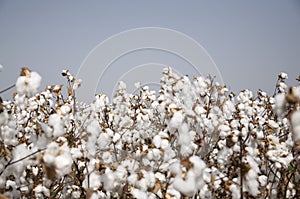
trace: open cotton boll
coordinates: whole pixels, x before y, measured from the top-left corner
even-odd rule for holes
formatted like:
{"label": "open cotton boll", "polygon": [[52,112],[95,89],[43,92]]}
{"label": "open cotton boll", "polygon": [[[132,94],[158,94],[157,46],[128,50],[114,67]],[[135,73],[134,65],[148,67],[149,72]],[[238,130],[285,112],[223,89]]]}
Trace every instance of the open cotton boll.
{"label": "open cotton boll", "polygon": [[5,110],[4,111],[0,113],[0,126],[4,125],[7,121],[9,116]]}
{"label": "open cotton boll", "polygon": [[41,84],[41,77],[38,73],[34,72],[30,72],[30,75],[28,76],[22,76],[18,77],[16,84],[17,92],[22,95],[24,94],[28,97],[30,97],[34,95],[37,91]]}
{"label": "open cotton boll", "polygon": [[297,111],[296,111],[292,114],[291,121],[293,129],[294,140],[295,142],[300,141],[300,110],[299,110]]}
{"label": "open cotton boll", "polygon": [[64,124],[62,120],[58,114],[54,114],[50,115],[50,116],[48,120],[48,124],[53,127],[53,135],[54,137],[58,137],[64,134],[65,133],[64,128]]}
{"label": "open cotton boll", "polygon": [[286,73],[282,72],[279,74],[279,78],[283,79],[287,79],[288,77],[288,75]]}
{"label": "open cotton boll", "polygon": [[[101,185],[101,177],[98,173],[94,172],[92,172],[89,176],[89,177],[85,179],[83,183],[84,183],[84,187],[86,187],[90,188],[94,190],[98,189]],[[87,186],[88,184],[87,180],[88,181],[89,179],[89,187]]]}
{"label": "open cotton boll", "polygon": [[188,175],[184,181],[180,176],[176,176],[173,183],[173,187],[178,191],[182,193],[187,196],[193,196],[197,190],[196,187],[195,179],[194,179],[192,171],[190,171],[189,170]]}
{"label": "open cotton boll", "polygon": [[184,117],[182,113],[183,112],[177,111],[176,111],[171,119],[170,123],[169,124],[170,128],[172,128],[176,129],[180,127],[183,121]]}
{"label": "open cotton boll", "polygon": [[133,188],[131,193],[135,198],[144,199],[148,199],[147,193],[138,189],[134,188]]}
{"label": "open cotton boll", "polygon": [[58,175],[59,176],[63,176],[70,173],[72,169],[72,165],[73,161],[71,156],[69,146],[68,148],[67,144],[64,144],[60,149],[60,155],[55,158],[55,164],[56,172]]}
{"label": "open cotton boll", "polygon": [[4,66],[0,64],[0,72],[2,72],[4,67],[2,67]]}
{"label": "open cotton boll", "polygon": [[257,178],[257,172],[252,169],[250,169],[246,175],[246,179],[245,184],[246,185],[248,189],[250,194],[253,196],[257,196],[259,193],[258,187],[259,185]]}
{"label": "open cotton boll", "polygon": [[189,131],[188,126],[186,123],[183,123],[179,129],[179,132],[178,143],[180,146],[180,151],[181,155],[186,156],[187,156],[192,153],[192,147],[191,143],[192,141],[192,137]]}
{"label": "open cotton boll", "polygon": [[[17,146],[16,147],[13,152],[13,157],[14,157],[13,161],[15,161],[17,160],[25,157],[31,153],[27,148],[26,144],[21,144]],[[22,173],[26,167],[29,162],[28,159],[25,159],[25,160],[17,162],[18,163],[14,164],[14,170],[19,173]]]}
{"label": "open cotton boll", "polygon": [[36,199],[37,198],[44,198],[44,196],[49,197],[50,197],[50,193],[49,189],[44,186],[43,187],[40,183],[40,185],[37,185],[34,189]]}
{"label": "open cotton boll", "polygon": [[60,148],[59,150],[59,146],[58,143],[54,142],[51,142],[48,146],[43,157],[43,160],[48,166],[53,165],[54,165],[56,160],[56,156],[58,155]]}
{"label": "open cotton boll", "polygon": [[70,105],[66,104],[62,106],[61,106],[60,110],[62,115],[66,115],[70,113],[71,112],[71,108]]}
{"label": "open cotton boll", "polygon": [[229,190],[230,188],[230,190],[232,194],[231,193],[232,199],[240,199],[241,195],[240,197],[240,188],[235,185],[236,184],[231,184]]}

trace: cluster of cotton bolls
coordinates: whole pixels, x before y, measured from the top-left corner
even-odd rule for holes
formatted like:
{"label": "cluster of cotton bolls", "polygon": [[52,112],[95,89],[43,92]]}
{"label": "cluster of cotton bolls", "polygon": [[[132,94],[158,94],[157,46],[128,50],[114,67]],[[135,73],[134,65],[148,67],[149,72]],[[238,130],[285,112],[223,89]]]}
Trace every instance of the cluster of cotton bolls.
{"label": "cluster of cotton bolls", "polygon": [[147,86],[140,88],[136,94],[126,93],[126,83],[120,82],[111,103],[105,94],[97,94],[92,104],[77,103],[75,90],[80,89],[81,80],[74,78],[67,69],[61,73],[67,79],[66,93],[63,85],[48,86],[44,91],[38,91],[41,81],[39,74],[24,67],[16,83],[16,92],[11,101],[0,101],[0,197],[29,198],[201,198],[284,198],[300,197],[299,179],[300,165],[300,86],[292,87],[288,92],[285,82],[288,76],[284,73],[280,73],[274,96],[269,96],[260,89],[256,94],[246,89],[236,95],[210,77],[197,77],[191,80],[186,76],[180,77],[169,68],[164,69],[161,81],[161,88],[159,92],[150,91]]}

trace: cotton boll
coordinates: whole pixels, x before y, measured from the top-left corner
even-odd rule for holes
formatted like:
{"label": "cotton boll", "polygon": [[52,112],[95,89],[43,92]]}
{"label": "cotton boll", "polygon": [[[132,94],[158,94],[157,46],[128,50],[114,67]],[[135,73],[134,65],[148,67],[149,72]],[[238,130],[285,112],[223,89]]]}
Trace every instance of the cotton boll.
{"label": "cotton boll", "polygon": [[104,187],[104,189],[108,191],[113,191],[115,188],[114,184],[115,180],[115,178],[112,171],[108,169],[107,168],[104,175],[102,175],[102,179],[101,177]]}
{"label": "cotton boll", "polygon": [[18,77],[16,84],[17,92],[20,94],[24,94],[28,97],[30,97],[34,95],[37,91],[41,84],[41,77],[38,73],[34,72],[30,72],[30,75],[28,76],[22,76]]}
{"label": "cotton boll", "polygon": [[240,197],[240,190],[235,184],[231,184],[229,190],[230,188],[230,190],[232,194],[231,193],[232,199],[239,199]]}
{"label": "cotton boll", "polygon": [[3,126],[8,120],[9,116],[5,110],[4,111],[0,113],[0,126]]}
{"label": "cotton boll", "polygon": [[286,102],[285,95],[284,93],[280,93],[276,95],[275,98],[275,106],[276,112],[279,116],[280,115],[283,113]]}
{"label": "cotton boll", "polygon": [[109,101],[108,97],[104,94],[100,94],[96,96],[96,99],[94,104],[95,104],[96,111],[98,111],[104,108],[109,102]]}
{"label": "cotton boll", "polygon": [[105,164],[109,164],[112,163],[113,159],[112,160],[112,156],[110,152],[107,151],[102,154],[102,158]]}
{"label": "cotton boll", "polygon": [[65,143],[61,148],[60,153],[60,155],[55,158],[55,164],[56,172],[59,176],[63,176],[69,174],[71,172],[73,160],[72,159],[69,148]]}
{"label": "cotton boll", "polygon": [[186,156],[192,152],[191,146],[191,142],[192,140],[191,136],[189,132],[188,126],[185,122],[179,129],[179,132],[178,143],[181,147],[181,149],[180,151],[183,156]]}
{"label": "cotton boll", "polygon": [[252,196],[256,196],[260,193],[259,192],[258,188],[259,184],[257,180],[257,175],[256,171],[255,171],[252,169],[250,169],[246,175],[246,179],[245,183],[247,186],[249,190],[249,192]]}
{"label": "cotton boll", "polygon": [[53,127],[53,135],[54,137],[58,137],[64,134],[65,133],[64,128],[64,124],[62,120],[58,114],[54,114],[50,115],[48,120],[48,124]]}
{"label": "cotton boll", "polygon": [[83,155],[80,149],[75,147],[76,148],[72,148],[70,151],[73,161],[74,160],[81,158]]}
{"label": "cotton boll", "polygon": [[296,87],[294,87],[293,92],[294,96],[299,100],[300,100],[300,86]]}
{"label": "cotton boll", "polygon": [[300,125],[299,125],[295,127],[293,127],[294,137],[294,141],[297,141],[295,142],[300,141]]}
{"label": "cotton boll", "polygon": [[279,74],[279,78],[283,79],[287,79],[288,77],[288,75],[286,73],[282,72]]}
{"label": "cotton boll", "polygon": [[293,129],[294,140],[295,142],[300,141],[300,111],[298,111],[300,110],[296,111],[292,114],[291,121]]}
{"label": "cotton boll", "polygon": [[202,114],[206,113],[206,111],[202,106],[198,105],[195,107],[195,113],[199,115]]}
{"label": "cotton boll", "polygon": [[264,186],[267,184],[267,176],[264,175],[260,175],[258,178],[260,185],[261,186],[263,187]]}
{"label": "cotton boll", "polygon": [[95,190],[99,188],[101,185],[101,177],[98,173],[94,172],[92,172],[89,177],[90,188]]}
{"label": "cotton boll", "polygon": [[97,141],[98,145],[98,146],[100,150],[105,148],[109,146],[110,142],[110,140],[109,136],[105,133],[101,133],[99,136]]}
{"label": "cotton boll", "polygon": [[170,123],[169,124],[170,128],[172,128],[176,129],[180,127],[183,121],[184,117],[182,113],[183,112],[177,111],[176,111],[171,119]]}
{"label": "cotton boll", "polygon": [[172,163],[169,168],[171,173],[178,175],[181,175],[181,169],[180,164],[177,160],[176,162]]}
{"label": "cotton boll", "polygon": [[56,155],[59,153],[59,145],[55,142],[51,142],[48,146],[43,157],[43,161],[47,164],[49,165],[54,164]]}
{"label": "cotton boll", "polygon": [[70,105],[64,104],[66,105],[61,106],[60,110],[62,115],[66,115],[70,113],[71,112],[71,108]]}
{"label": "cotton boll", "polygon": [[115,143],[120,140],[121,137],[119,133],[115,133],[112,140],[113,142],[114,143]]}
{"label": "cotton boll", "polygon": [[274,120],[270,120],[269,119],[268,124],[271,128],[275,129],[279,128],[279,126]]}
{"label": "cotton boll", "polygon": [[134,188],[133,189],[131,193],[135,198],[142,199],[148,199],[147,193],[138,189]]}
{"label": "cotton boll", "polygon": [[4,68],[3,65],[0,64],[0,72],[2,72]]}
{"label": "cotton boll", "polygon": [[87,127],[87,131],[91,134],[93,138],[97,137],[101,131],[101,129],[98,121],[96,120],[92,120],[92,121]]}
{"label": "cotton boll", "polygon": [[[25,157],[30,154],[30,152],[27,148],[26,144],[21,144],[17,146],[16,147],[13,151],[13,153],[12,153],[14,158],[13,161],[15,161],[24,157]],[[22,173],[25,168],[26,168],[27,164],[29,164],[29,160],[27,159],[25,159],[25,160],[17,162],[18,163],[14,164],[14,170],[20,174]]]}
{"label": "cotton boll", "polygon": [[37,185],[34,189],[36,199],[37,198],[44,198],[46,195],[46,197],[50,197],[50,193],[49,189],[44,186],[40,185]]}
{"label": "cotton boll", "polygon": [[178,176],[176,176],[173,182],[173,187],[178,191],[182,193],[187,196],[191,197],[195,194],[196,190],[196,186],[195,181],[192,177],[189,177],[185,180]]}
{"label": "cotton boll", "polygon": [[159,135],[155,135],[157,136],[154,136],[153,141],[153,143],[156,148],[160,148],[161,144],[161,140],[162,141],[160,136]]}
{"label": "cotton boll", "polygon": [[80,79],[74,79],[73,84],[73,88],[72,86],[73,90],[77,90],[81,85],[82,80]]}

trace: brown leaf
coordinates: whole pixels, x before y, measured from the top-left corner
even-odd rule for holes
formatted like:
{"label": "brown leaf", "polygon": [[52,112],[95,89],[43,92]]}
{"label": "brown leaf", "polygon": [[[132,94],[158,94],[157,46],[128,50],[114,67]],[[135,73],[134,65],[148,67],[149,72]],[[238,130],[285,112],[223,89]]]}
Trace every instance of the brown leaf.
{"label": "brown leaf", "polygon": [[29,68],[25,67],[24,67],[21,69],[20,76],[23,76],[30,77],[30,72],[31,72]]}
{"label": "brown leaf", "polygon": [[156,181],[155,185],[152,191],[153,193],[157,193],[161,187],[161,183],[158,181]]}
{"label": "brown leaf", "polygon": [[182,165],[188,169],[192,167],[192,165],[189,160],[188,158],[181,160],[181,165]]}
{"label": "brown leaf", "polygon": [[53,165],[49,166],[44,163],[43,164],[43,169],[45,172],[48,179],[52,180],[52,181],[56,179],[56,175],[55,166]]}
{"label": "brown leaf", "polygon": [[72,88],[69,86],[67,87],[68,91],[68,95],[70,96],[74,96],[74,92]]}

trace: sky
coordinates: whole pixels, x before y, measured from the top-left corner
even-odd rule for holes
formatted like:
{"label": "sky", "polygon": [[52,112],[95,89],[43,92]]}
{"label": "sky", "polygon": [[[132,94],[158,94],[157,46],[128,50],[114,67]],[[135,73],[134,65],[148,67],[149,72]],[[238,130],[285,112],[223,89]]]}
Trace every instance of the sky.
{"label": "sky", "polygon": [[[13,0],[0,0],[0,64],[4,65],[4,69],[0,74],[0,91],[14,83],[19,74],[20,68],[25,66],[39,73],[43,79],[43,85],[64,84],[65,80],[61,75],[62,69],[69,69],[73,74],[77,74],[80,68],[89,57],[93,49],[109,39],[125,31],[150,27],[155,27],[174,31],[186,36],[199,44],[213,61],[221,75],[223,81],[234,93],[247,88],[254,91],[261,89],[272,95],[278,74],[282,71],[289,74],[289,84],[296,85],[295,79],[300,73],[300,1],[296,0],[287,1],[273,0],[261,1],[257,0],[251,1],[171,1],[89,1],[67,0],[63,1]],[[111,73],[106,75],[99,83],[91,88],[97,92],[110,92],[118,79],[132,68],[139,66],[144,66],[143,72],[137,76],[142,80],[152,75],[146,69],[150,63],[154,63],[158,66],[174,66],[180,74],[194,75],[191,65],[168,51],[161,51],[157,49],[145,49],[126,54],[122,56],[116,55],[122,58],[111,64]],[[95,68],[98,80],[103,68],[102,63],[97,63],[99,67]],[[128,44],[123,40],[116,44],[120,48]],[[114,52],[115,46],[107,46],[108,51]],[[3,95],[8,99],[13,90]],[[198,66],[200,71],[205,71],[204,66]],[[87,88],[79,90],[83,95]],[[187,54],[196,53],[187,49]],[[83,86],[87,76],[82,79]],[[141,39],[148,40],[147,35]],[[91,79],[95,78],[91,74]]]}

